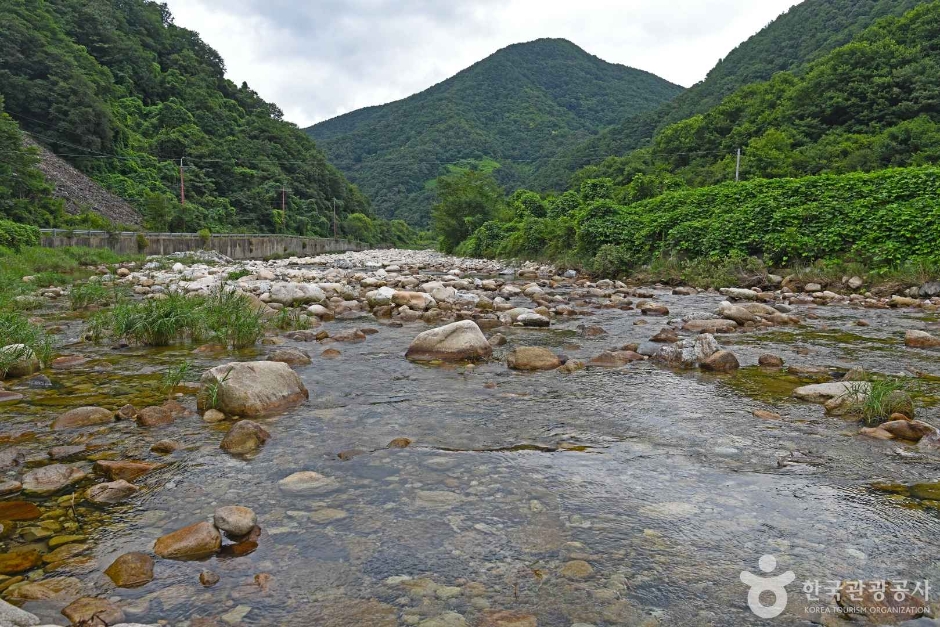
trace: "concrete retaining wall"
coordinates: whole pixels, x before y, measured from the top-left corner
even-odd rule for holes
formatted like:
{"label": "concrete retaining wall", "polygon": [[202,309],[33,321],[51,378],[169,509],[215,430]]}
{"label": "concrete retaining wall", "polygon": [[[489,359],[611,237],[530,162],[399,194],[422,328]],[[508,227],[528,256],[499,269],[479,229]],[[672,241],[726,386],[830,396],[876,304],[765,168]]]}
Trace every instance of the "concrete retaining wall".
{"label": "concrete retaining wall", "polygon": [[262,259],[290,253],[300,256],[310,256],[326,253],[364,250],[369,246],[353,240],[320,238],[280,235],[247,235],[227,234],[211,235],[207,244],[196,234],[162,233],[144,233],[148,246],[141,252],[138,247],[138,234],[134,232],[109,233],[102,231],[43,229],[42,234],[42,246],[47,247],[83,246],[93,248],[108,248],[118,253],[129,254],[165,255],[180,252],[190,252],[198,250],[214,250],[233,259]]}

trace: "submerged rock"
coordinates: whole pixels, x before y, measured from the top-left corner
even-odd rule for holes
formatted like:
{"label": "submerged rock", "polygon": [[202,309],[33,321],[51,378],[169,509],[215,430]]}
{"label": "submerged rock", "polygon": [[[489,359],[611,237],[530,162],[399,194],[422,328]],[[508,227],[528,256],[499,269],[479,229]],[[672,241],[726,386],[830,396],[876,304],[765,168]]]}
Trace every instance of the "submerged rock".
{"label": "submerged rock", "polygon": [[738,323],[732,320],[722,319],[693,319],[684,323],[683,329],[692,333],[712,334],[733,333],[739,328]]}
{"label": "submerged rock", "polygon": [[561,365],[561,359],[551,351],[545,348],[537,347],[518,347],[508,354],[507,360],[507,364],[510,369],[526,371],[553,370]]}
{"label": "submerged rock", "polygon": [[53,494],[86,478],[86,473],[76,467],[60,464],[54,464],[33,470],[25,475],[22,481],[23,491],[28,494],[47,495]]}
{"label": "submerged rock", "polygon": [[137,424],[143,427],[157,427],[169,425],[174,422],[174,417],[172,413],[164,407],[156,406],[142,408],[138,413],[136,417]]}
{"label": "submerged rock", "polygon": [[62,430],[109,424],[115,420],[114,412],[108,410],[100,407],[80,407],[68,411],[57,418],[52,425],[52,430]]}
{"label": "submerged rock", "polygon": [[134,460],[119,461],[105,460],[99,460],[94,465],[93,469],[96,474],[102,475],[113,481],[121,480],[132,481],[162,466],[161,464]]}
{"label": "submerged rock", "polygon": [[328,492],[338,489],[339,485],[337,479],[331,477],[327,477],[319,473],[311,471],[301,471],[288,476],[277,483],[280,490],[288,494],[299,495],[304,495],[319,494]]}
{"label": "submerged rock", "polygon": [[129,588],[138,587],[150,582],[153,578],[154,560],[148,555],[138,552],[132,552],[120,556],[103,572],[113,581],[116,586],[123,588]]}
{"label": "submerged rock", "polygon": [[123,622],[125,617],[123,612],[117,605],[106,599],[100,598],[84,597],[76,600],[63,609],[61,613],[75,625],[80,625],[84,627],[106,627]]}
{"label": "submerged rock", "polygon": [[465,361],[485,359],[492,355],[492,347],[475,322],[467,320],[453,323],[421,333],[413,340],[406,353],[406,359],[422,362],[438,360],[445,361]]}
{"label": "submerged rock", "polygon": [[87,489],[84,497],[93,503],[103,505],[108,505],[118,503],[128,498],[137,492],[139,488],[124,480],[119,480],[110,482],[98,484]]}
{"label": "submerged rock", "polygon": [[183,528],[161,537],[156,542],[154,546],[154,552],[160,557],[168,559],[197,559],[211,555],[221,550],[221,535],[214,525],[208,522],[201,522]]}
{"label": "submerged rock", "polygon": [[261,417],[278,413],[305,402],[309,397],[309,393],[299,376],[285,363],[268,361],[255,362],[239,362],[218,366],[206,372],[202,377],[199,398],[199,410],[218,409],[226,414],[247,417]]}
{"label": "submerged rock", "polygon": [[243,420],[236,423],[224,437],[219,447],[228,453],[237,454],[247,454],[258,450],[270,437],[269,432],[256,422],[247,420]]}

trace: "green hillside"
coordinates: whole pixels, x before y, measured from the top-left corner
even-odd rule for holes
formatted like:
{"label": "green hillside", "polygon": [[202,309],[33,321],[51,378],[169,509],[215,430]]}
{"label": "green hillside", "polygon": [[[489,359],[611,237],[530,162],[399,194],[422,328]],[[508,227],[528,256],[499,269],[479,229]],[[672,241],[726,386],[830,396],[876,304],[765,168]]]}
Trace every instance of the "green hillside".
{"label": "green hillside", "polygon": [[888,16],[898,16],[924,2],[916,0],[806,0],[788,11],[730,53],[713,68],[705,79],[671,101],[652,111],[620,120],[615,126],[576,146],[564,150],[554,159],[541,162],[525,183],[536,190],[564,189],[577,168],[599,163],[609,156],[620,156],[646,144],[658,130],[665,126],[708,111],[720,103],[722,99],[742,87],[755,82],[768,80],[777,72],[794,70],[844,44],[879,19]]}
{"label": "green hillside", "polygon": [[499,182],[510,187],[524,179],[538,160],[553,156],[563,147],[574,145],[623,118],[652,109],[680,93],[682,88],[648,73],[602,61],[565,40],[543,40],[510,46],[430,89],[400,101],[356,111],[316,125],[307,130],[334,163],[370,197],[379,216],[402,218],[416,224],[426,224],[435,194],[432,182],[440,174],[455,165],[496,170]]}
{"label": "green hillside", "polygon": [[[153,229],[275,231],[325,235],[331,232],[333,198],[337,199],[343,228],[349,215],[370,212],[368,200],[335,169],[303,131],[284,121],[277,106],[264,101],[245,84],[238,86],[224,78],[224,61],[193,32],[176,26],[165,5],[143,0],[44,0],[8,0],[0,4],[0,89],[8,113],[21,127],[111,191],[133,202]],[[179,159],[185,165],[186,205],[179,205]],[[32,216],[37,223],[49,223],[51,211]],[[281,189],[287,188],[287,212],[281,212]],[[6,214],[24,220],[22,210]]]}
{"label": "green hillside", "polygon": [[[820,259],[846,259],[885,267],[918,260],[940,265],[936,239],[940,209],[937,166],[940,162],[940,1],[922,4],[900,17],[885,18],[856,36],[854,40],[812,62],[799,74],[779,73],[770,80],[740,88],[708,112],[668,126],[656,135],[652,146],[580,171],[576,189],[543,197],[533,192],[517,191],[457,249],[474,255],[573,258],[607,269],[627,270],[665,256],[712,260],[757,256],[769,262],[810,262]],[[734,183],[736,146],[743,146],[742,183]],[[436,213],[457,204],[444,198]]]}

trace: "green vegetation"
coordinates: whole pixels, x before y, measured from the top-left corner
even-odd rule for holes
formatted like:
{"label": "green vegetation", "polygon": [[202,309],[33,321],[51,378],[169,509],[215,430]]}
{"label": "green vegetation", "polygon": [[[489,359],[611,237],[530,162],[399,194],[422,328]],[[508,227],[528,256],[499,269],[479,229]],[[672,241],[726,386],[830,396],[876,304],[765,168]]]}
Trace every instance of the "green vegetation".
{"label": "green vegetation", "polygon": [[12,345],[21,345],[21,348],[14,350],[9,349],[0,351],[0,380],[4,377],[10,366],[32,352],[42,364],[47,364],[51,361],[52,351],[52,340],[41,327],[32,323],[20,313],[7,311],[0,311],[0,347],[8,347]]}
{"label": "green vegetation", "polygon": [[502,186],[518,185],[537,160],[550,158],[563,147],[575,145],[625,117],[651,109],[679,94],[683,89],[646,72],[604,62],[565,40],[544,39],[510,46],[424,92],[391,104],[359,110],[316,125],[308,130],[334,163],[370,197],[379,216],[403,219],[414,225],[427,225],[435,193],[430,181],[447,172],[449,165],[486,172],[494,170]]}
{"label": "green vegetation", "polygon": [[152,346],[166,346],[183,341],[198,342],[210,340],[236,349],[254,345],[264,334],[264,323],[262,314],[246,295],[233,291],[220,290],[208,296],[188,296],[178,292],[171,293],[162,298],[120,302],[111,309],[95,315],[89,322],[89,334],[96,340],[110,337]]}
{"label": "green vegetation", "polygon": [[18,251],[25,246],[38,246],[40,243],[40,233],[38,229],[34,227],[17,223],[9,220],[0,220],[0,247]]}
{"label": "green vegetation", "polygon": [[[36,246],[27,246],[16,252],[11,249],[0,247],[0,310],[16,302],[15,298],[33,291],[38,287],[59,286],[66,286],[89,277],[94,271],[88,268],[102,265],[111,266],[127,261],[140,261],[143,257],[133,256],[121,256],[107,249],[96,249],[77,247],[68,247],[55,249],[43,248]],[[30,282],[23,282],[24,277],[34,277]]]}
{"label": "green vegetation", "polygon": [[857,416],[867,427],[874,427],[890,420],[891,415],[900,414],[912,419],[914,415],[914,403],[911,393],[913,387],[911,382],[894,377],[876,379],[870,383],[870,389],[866,390],[859,386],[853,388],[849,413]]}
{"label": "green vegetation", "polygon": [[[282,112],[243,83],[240,87],[225,79],[223,59],[194,32],[176,26],[166,5],[146,0],[103,0],[95,3],[78,0],[10,0],[0,5],[0,88],[9,116],[0,115],[0,150],[6,154],[0,166],[0,216],[42,226],[63,225],[62,204],[50,196],[50,187],[35,168],[36,152],[24,148],[16,123],[113,193],[131,201],[142,214],[149,230],[273,232],[331,236],[334,198],[340,223],[354,213],[372,216],[368,200],[331,165],[309,137],[282,118]],[[186,205],[179,204],[181,157],[186,185]],[[281,210],[281,189],[288,188],[286,212]]]}
{"label": "green vegetation", "polygon": [[802,73],[806,64],[845,44],[876,21],[887,16],[899,16],[921,4],[921,0],[804,0],[734,50],[714,67],[704,80],[653,111],[623,118],[619,123],[578,145],[561,151],[555,158],[536,164],[536,169],[526,181],[527,185],[538,190],[564,189],[578,168],[603,162],[608,156],[620,156],[647,145],[656,133],[667,126],[700,114],[705,114],[720,104],[725,97],[750,84],[771,79],[776,73],[786,71]]}
{"label": "green vegetation", "polygon": [[[940,261],[940,169],[934,167],[940,156],[940,1],[922,4],[900,18],[886,18],[858,35],[854,41],[811,62],[801,76],[782,72],[769,81],[741,88],[712,110],[670,126],[657,133],[653,146],[578,172],[576,189],[544,196],[524,190],[493,202],[478,215],[488,217],[456,250],[471,256],[536,258],[585,267],[599,274],[683,277],[705,286],[719,284],[766,266],[823,269],[854,263],[884,277],[935,277]],[[733,182],[735,145],[746,145],[741,184]],[[447,187],[439,187],[440,207],[449,208],[457,194]],[[476,218],[448,209],[449,217],[469,224]],[[437,236],[447,233],[435,223]]]}
{"label": "green vegetation", "polygon": [[190,376],[194,369],[194,365],[192,361],[188,360],[184,360],[176,364],[169,366],[164,372],[161,381],[161,391],[167,394],[172,393],[174,389]]}
{"label": "green vegetation", "polygon": [[96,281],[86,281],[88,282],[78,283],[72,286],[69,291],[69,295],[70,305],[73,310],[80,310],[92,305],[97,306],[102,306],[113,304],[119,300],[121,295],[117,289],[112,287],[110,288]]}
{"label": "green vegetation", "polygon": [[282,331],[297,330],[305,330],[310,328],[311,322],[308,316],[295,309],[287,308],[283,308],[271,319],[271,325],[275,328]]}

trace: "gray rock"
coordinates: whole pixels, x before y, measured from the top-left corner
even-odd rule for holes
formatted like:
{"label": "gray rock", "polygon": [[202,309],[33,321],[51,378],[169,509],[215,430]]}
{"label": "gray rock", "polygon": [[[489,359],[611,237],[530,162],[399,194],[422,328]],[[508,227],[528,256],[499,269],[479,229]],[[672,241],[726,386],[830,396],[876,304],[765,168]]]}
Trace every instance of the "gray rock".
{"label": "gray rock", "polygon": [[240,506],[224,506],[216,509],[214,513],[214,524],[220,530],[233,537],[245,536],[253,529],[257,522],[257,517],[254,511],[249,508]]}
{"label": "gray rock", "polygon": [[929,282],[920,287],[919,291],[919,295],[924,298],[934,297],[940,295],[940,282]]}
{"label": "gray rock", "polygon": [[31,627],[40,625],[40,619],[36,616],[12,605],[0,599],[0,624],[3,627]]}

